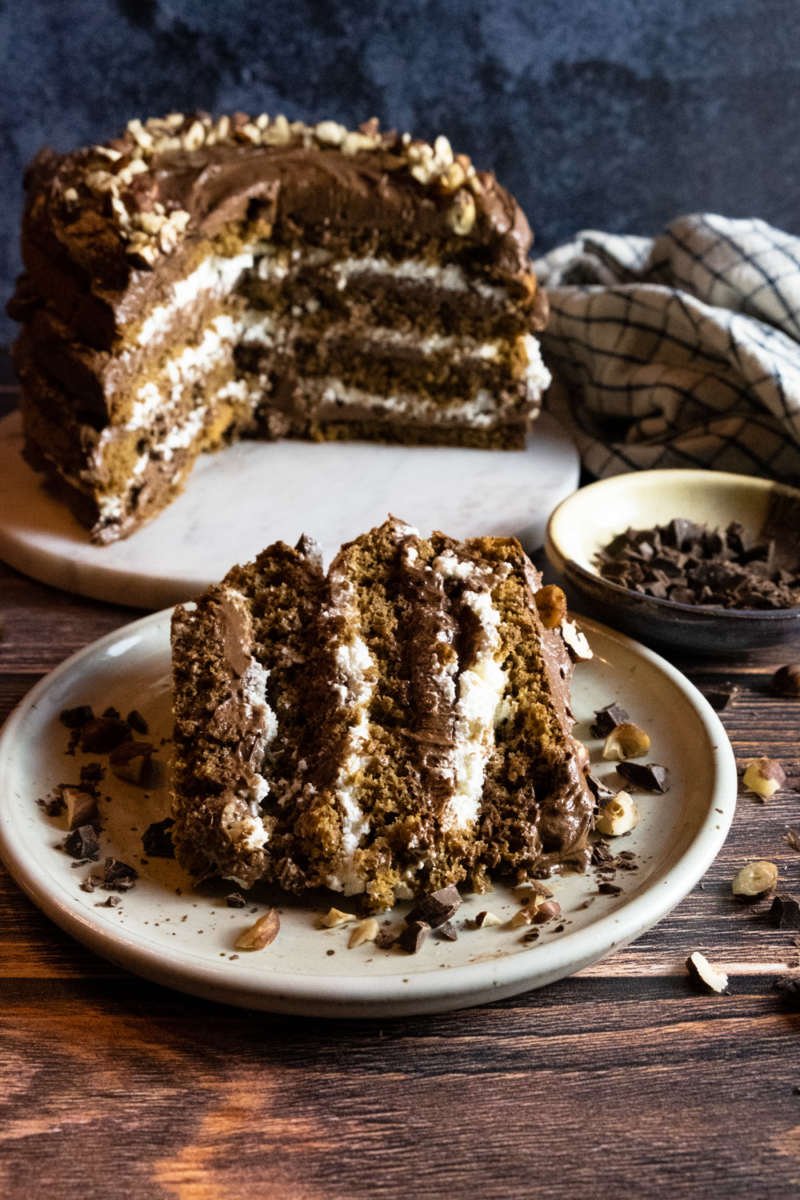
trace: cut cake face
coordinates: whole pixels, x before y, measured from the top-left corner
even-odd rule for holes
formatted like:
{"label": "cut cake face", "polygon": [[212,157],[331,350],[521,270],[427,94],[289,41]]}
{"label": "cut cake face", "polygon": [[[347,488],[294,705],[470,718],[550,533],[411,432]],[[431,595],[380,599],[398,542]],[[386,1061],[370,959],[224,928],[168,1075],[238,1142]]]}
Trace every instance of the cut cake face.
{"label": "cut cake face", "polygon": [[431,145],[379,129],[375,121],[354,132],[327,120],[313,126],[278,118],[169,116],[130,124],[121,138],[62,156],[43,151],[28,170],[22,244],[25,269],[9,310],[23,325],[15,348],[27,458],[48,477],[100,544],[126,535],[169,503],[183,486],[198,454],[240,438],[379,439],[503,448],[522,446],[549,380],[535,335],[546,322],[546,306],[530,264],[531,230],[516,201],[489,172],[480,172],[442,136]]}
{"label": "cut cake face", "polygon": [[541,580],[515,539],[481,538],[459,543],[439,533],[424,539],[403,522],[394,519],[342,548],[325,577],[307,550],[269,547],[251,567],[237,568],[191,608],[177,608],[173,626],[176,728],[175,839],[179,859],[197,876],[224,875],[247,887],[262,879],[295,891],[321,887],[362,897],[366,908],[379,909],[450,883],[483,889],[490,873],[525,879],[564,866],[584,867],[594,804],[585,782],[588,755],[572,736],[568,693],[573,664],[559,628],[545,629],[535,603]]}

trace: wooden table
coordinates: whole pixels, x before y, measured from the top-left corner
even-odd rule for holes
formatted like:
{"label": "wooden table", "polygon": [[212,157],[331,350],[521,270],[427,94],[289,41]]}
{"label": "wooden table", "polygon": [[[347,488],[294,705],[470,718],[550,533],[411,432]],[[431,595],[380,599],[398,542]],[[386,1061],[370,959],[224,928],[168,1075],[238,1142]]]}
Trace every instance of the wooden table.
{"label": "wooden table", "polygon": [[[669,917],[634,945],[561,984],[486,1007],[443,1016],[372,1023],[294,1020],[214,1005],[148,984],[94,957],[39,914],[0,867],[0,1195],[6,1199],[105,1200],[122,1197],[226,1198],[473,1197],[746,1197],[750,1200],[797,1195],[800,1180],[800,1015],[783,1008],[772,986],[775,977],[800,968],[798,936],[772,928],[762,912],[733,902],[729,880],[744,861],[763,857],[779,862],[784,888],[800,894],[800,857],[784,840],[789,826],[800,827],[798,759],[800,704],[771,696],[768,683],[775,666],[800,655],[800,644],[731,665],[705,661],[683,666],[701,689],[725,679],[742,688],[722,717],[739,760],[763,753],[784,762],[788,788],[766,805],[743,793],[728,843],[703,882]],[[30,581],[0,564],[0,607],[6,628],[0,646],[0,721],[40,677],[74,651],[137,615],[130,611],[70,596]],[[698,947],[732,975],[730,995],[699,995],[688,986],[683,960]]]}

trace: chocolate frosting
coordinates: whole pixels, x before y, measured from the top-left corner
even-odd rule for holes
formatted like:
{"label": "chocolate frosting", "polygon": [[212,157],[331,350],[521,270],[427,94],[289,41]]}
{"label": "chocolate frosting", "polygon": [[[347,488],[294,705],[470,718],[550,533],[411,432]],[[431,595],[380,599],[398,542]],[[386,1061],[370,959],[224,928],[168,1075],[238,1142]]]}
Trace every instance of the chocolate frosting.
{"label": "chocolate frosting", "polygon": [[[105,344],[144,307],[167,295],[172,282],[186,274],[209,239],[243,231],[286,245],[301,238],[335,249],[409,254],[431,245],[441,260],[468,261],[472,269],[508,285],[518,284],[521,295],[533,301],[536,287],[529,259],[532,231],[516,200],[487,172],[476,172],[465,156],[455,156],[471,173],[468,187],[446,190],[438,176],[421,182],[410,151],[418,145],[394,133],[373,132],[373,147],[351,154],[314,140],[313,129],[296,127],[286,145],[251,145],[230,138],[193,148],[156,148],[135,162],[141,170],[112,192],[96,189],[98,175],[109,180],[139,153],[130,132],[106,145],[58,155],[46,149],[35,159],[26,176],[28,198],[23,226],[23,255],[27,271],[9,308],[22,321],[43,297],[91,344]],[[184,219],[179,235],[163,249],[149,262],[139,261],[131,251],[134,226],[141,216],[157,212]],[[456,233],[452,213],[461,196],[474,212],[474,221]],[[123,155],[110,163],[102,154]]]}

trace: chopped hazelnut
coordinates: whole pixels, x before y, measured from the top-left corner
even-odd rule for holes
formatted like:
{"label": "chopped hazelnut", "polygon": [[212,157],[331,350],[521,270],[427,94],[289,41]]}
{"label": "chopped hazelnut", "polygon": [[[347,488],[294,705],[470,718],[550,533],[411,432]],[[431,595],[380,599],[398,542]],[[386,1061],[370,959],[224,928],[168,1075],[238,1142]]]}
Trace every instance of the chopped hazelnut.
{"label": "chopped hazelnut", "polygon": [[732,891],[734,895],[750,899],[757,899],[766,895],[774,889],[778,880],[778,868],[773,862],[758,860],[747,864],[738,871],[732,882]]}
{"label": "chopped hazelnut", "polygon": [[355,926],[351,932],[348,943],[348,948],[355,948],[367,942],[374,942],[379,932],[379,928],[378,921],[373,917],[361,921]]}
{"label": "chopped hazelnut", "polygon": [[86,791],[72,786],[65,786],[60,789],[61,798],[65,804],[66,808],[67,828],[72,831],[90,822],[97,812],[97,797]]}
{"label": "chopped hazelnut", "polygon": [[744,786],[763,799],[769,799],[785,784],[786,776],[781,764],[777,761],[764,757],[760,757],[747,760],[743,781]]}
{"label": "chopped hazelnut", "polygon": [[629,832],[637,825],[639,818],[638,810],[635,803],[627,792],[621,791],[604,805],[595,819],[595,828],[601,833],[608,836],[620,836]]}
{"label": "chopped hazelnut", "polygon": [[699,951],[695,951],[686,959],[686,966],[689,974],[693,981],[709,991],[720,993],[726,992],[728,986],[728,978],[727,974],[709,962],[707,958]]}
{"label": "chopped hazelnut", "polygon": [[535,596],[536,607],[542,623],[546,629],[553,629],[560,625],[567,614],[567,602],[565,592],[558,585],[547,585],[539,590]]}
{"label": "chopped hazelnut", "polygon": [[[477,215],[476,205],[473,197],[470,192],[463,189],[455,194],[452,205],[448,211],[447,218],[449,226],[457,236],[467,236],[474,227]],[[412,173],[417,169],[413,168]]]}
{"label": "chopped hazelnut", "polygon": [[639,726],[631,722],[623,722],[615,727],[606,737],[602,752],[603,759],[622,761],[643,756],[649,751],[651,742],[648,734]]}
{"label": "chopped hazelnut", "polygon": [[484,910],[475,915],[474,922],[475,928],[484,928],[490,926],[497,926],[502,924],[500,918],[493,913],[489,911]]}
{"label": "chopped hazelnut", "polygon": [[236,950],[255,951],[263,949],[274,941],[278,934],[280,927],[280,918],[276,909],[271,908],[252,925],[239,934],[234,945]]}
{"label": "chopped hazelnut", "polygon": [[322,928],[334,928],[344,923],[354,920],[354,915],[350,913],[331,907],[326,914],[319,917],[318,922],[318,926]]}

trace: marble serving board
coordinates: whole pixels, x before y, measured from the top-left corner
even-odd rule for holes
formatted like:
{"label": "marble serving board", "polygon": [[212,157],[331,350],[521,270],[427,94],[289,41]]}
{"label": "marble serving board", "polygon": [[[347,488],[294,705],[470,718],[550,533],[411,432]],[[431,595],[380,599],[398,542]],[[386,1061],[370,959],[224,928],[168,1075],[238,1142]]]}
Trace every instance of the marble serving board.
{"label": "marble serving board", "polygon": [[242,442],[219,453],[201,457],[182,495],[166,510],[127,539],[108,546],[96,546],[66,508],[42,486],[42,477],[31,470],[21,456],[22,436],[18,412],[0,420],[0,558],[26,575],[75,593],[136,607],[159,608],[196,596],[237,562],[246,562],[275,539],[294,544],[304,531],[320,543],[327,562],[343,542],[383,521],[389,512],[428,533],[437,528],[457,537],[515,534],[530,552],[543,544],[546,521],[552,509],[578,486],[579,459],[571,440],[553,418],[543,413],[523,451],[492,451],[445,447],[402,447],[372,443]]}

